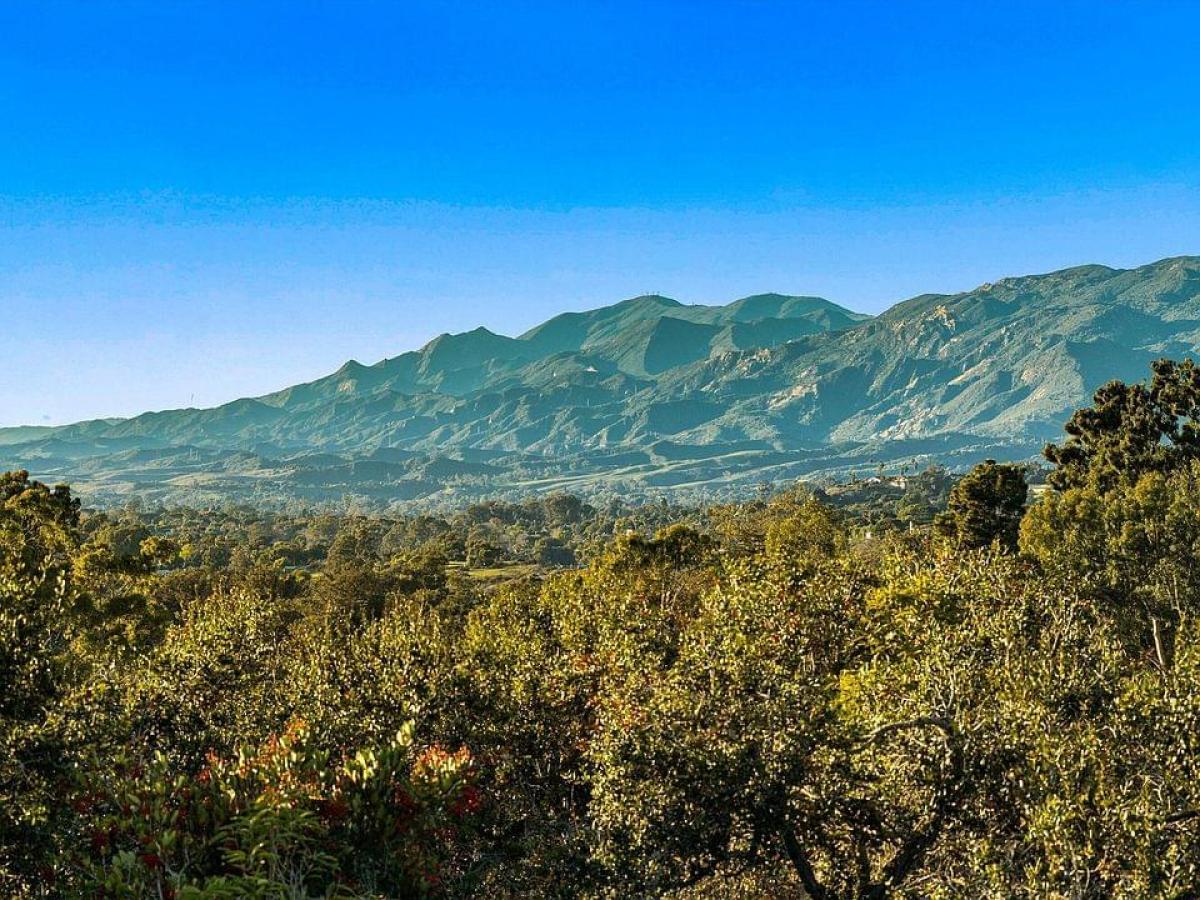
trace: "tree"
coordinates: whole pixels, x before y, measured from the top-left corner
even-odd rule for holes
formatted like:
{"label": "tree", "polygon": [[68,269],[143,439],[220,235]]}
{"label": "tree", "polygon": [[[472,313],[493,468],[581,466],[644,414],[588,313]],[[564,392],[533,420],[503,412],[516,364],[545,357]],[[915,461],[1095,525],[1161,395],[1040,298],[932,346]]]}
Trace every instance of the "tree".
{"label": "tree", "polygon": [[501,548],[480,537],[472,536],[466,541],[465,556],[465,561],[468,568],[488,568],[496,565],[503,559],[503,552]]}
{"label": "tree", "polygon": [[22,571],[27,574],[60,569],[68,563],[70,554],[79,541],[80,504],[66,485],[48,486],[30,478],[27,471],[14,471],[0,475],[0,560],[12,571]]}
{"label": "tree", "polygon": [[1169,475],[1149,471],[1135,481],[1118,484],[1104,492],[1095,484],[1050,493],[1030,508],[1021,525],[1021,551],[1038,560],[1044,571],[1059,573],[1088,590],[1096,602],[1110,614],[1136,649],[1147,651],[1161,669],[1171,667],[1173,635],[1181,623],[1200,612],[1200,461]]}
{"label": "tree", "polygon": [[574,566],[576,562],[576,556],[573,550],[559,539],[552,537],[543,537],[538,539],[534,546],[534,551],[539,565],[549,568],[567,567]]}
{"label": "tree", "polygon": [[1011,550],[1017,547],[1018,531],[1028,492],[1022,467],[987,460],[967,473],[950,492],[946,512],[937,518],[938,530],[966,548],[984,548],[998,542],[1003,547]]}
{"label": "tree", "polygon": [[1069,437],[1062,445],[1048,444],[1043,451],[1046,458],[1056,467],[1049,477],[1050,484],[1060,490],[1092,483],[1104,492],[1122,481],[1131,482],[1149,471],[1171,472],[1200,457],[1200,371],[1191,359],[1180,362],[1160,358],[1152,364],[1152,375],[1148,385],[1110,381],[1095,393],[1092,406],[1077,410],[1064,427]]}
{"label": "tree", "polygon": [[0,475],[0,888],[22,893],[36,878],[37,850],[47,845],[56,808],[52,786],[61,769],[60,734],[51,719],[54,707],[65,689],[71,631],[70,619],[76,599],[71,578],[71,554],[78,544],[79,503],[65,486],[50,488],[20,471]]}
{"label": "tree", "polygon": [[953,486],[953,479],[944,467],[931,465],[921,472],[906,477],[905,492],[896,504],[896,517],[902,522],[917,524],[929,524],[934,520],[937,510],[946,506],[948,495]]}

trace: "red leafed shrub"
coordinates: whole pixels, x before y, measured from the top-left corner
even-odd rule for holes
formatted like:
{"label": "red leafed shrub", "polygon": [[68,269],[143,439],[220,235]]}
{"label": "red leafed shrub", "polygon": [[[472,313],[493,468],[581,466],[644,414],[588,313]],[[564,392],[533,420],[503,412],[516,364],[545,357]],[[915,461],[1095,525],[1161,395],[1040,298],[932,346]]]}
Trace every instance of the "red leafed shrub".
{"label": "red leafed shrub", "polygon": [[210,754],[203,768],[193,773],[178,772],[163,755],[139,762],[124,757],[107,766],[96,763],[81,776],[73,803],[84,839],[78,860],[85,893],[109,896],[162,896],[200,892],[270,894],[273,887],[302,885],[309,894],[342,896],[435,894],[443,890],[455,841],[461,839],[464,822],[482,805],[470,752],[433,747],[417,753],[409,725],[382,747],[364,748],[337,761],[312,746],[306,724],[297,720],[259,748],[242,749],[228,759]]}

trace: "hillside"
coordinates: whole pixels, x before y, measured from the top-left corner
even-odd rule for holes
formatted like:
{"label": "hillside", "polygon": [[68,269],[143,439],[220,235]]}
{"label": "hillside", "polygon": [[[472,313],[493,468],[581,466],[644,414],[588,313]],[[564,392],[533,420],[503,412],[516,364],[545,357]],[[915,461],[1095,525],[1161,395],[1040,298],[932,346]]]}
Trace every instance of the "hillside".
{"label": "hillside", "polygon": [[1101,383],[1112,378],[1141,379],[1155,356],[1189,356],[1200,343],[1200,258],[1184,256],[1128,270],[1089,265],[1044,275],[1007,278],[961,294],[916,296],[871,319],[819,298],[763,294],[720,306],[688,306],[662,296],[641,296],[602,309],[562,314],[513,339],[484,329],[436,338],[420,350],[368,365],[352,361],[322,379],[212,409],[167,411],[49,429],[0,431],[0,463],[67,480],[108,501],[132,494],[175,500],[319,501],[354,496],[379,504],[413,500],[435,503],[468,497],[564,488],[583,491],[737,494],[761,482],[935,461],[962,465],[984,456],[1028,458]]}

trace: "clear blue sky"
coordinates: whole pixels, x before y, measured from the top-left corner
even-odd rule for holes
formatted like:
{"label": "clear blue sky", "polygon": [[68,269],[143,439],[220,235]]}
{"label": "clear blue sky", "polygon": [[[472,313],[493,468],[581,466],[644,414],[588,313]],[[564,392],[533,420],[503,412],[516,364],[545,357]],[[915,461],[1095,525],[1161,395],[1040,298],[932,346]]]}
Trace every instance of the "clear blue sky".
{"label": "clear blue sky", "polygon": [[1088,262],[1128,265],[1200,250],[1200,100],[1196,54],[1200,4],[1140,2],[770,2],[420,3],[103,2],[0,4],[0,399],[0,425],[65,421],[186,405],[211,405],[325,374],[351,356],[367,363],[418,346],[437,333],[483,325],[512,335],[553,314],[656,290],[687,302],[720,302],[764,290],[820,294],[866,312],[919,292],[962,290],[1001,276]]}

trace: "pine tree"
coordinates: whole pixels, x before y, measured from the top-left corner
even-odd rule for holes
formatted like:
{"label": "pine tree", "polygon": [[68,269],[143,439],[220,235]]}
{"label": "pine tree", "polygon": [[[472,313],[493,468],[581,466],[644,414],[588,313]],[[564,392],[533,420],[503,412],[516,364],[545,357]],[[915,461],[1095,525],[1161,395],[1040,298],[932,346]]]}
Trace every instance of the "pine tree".
{"label": "pine tree", "polygon": [[1010,550],[1016,548],[1020,522],[1028,492],[1023,466],[1002,464],[990,459],[976,466],[957,483],[950,493],[946,512],[939,516],[936,523],[939,531],[963,547],[974,548],[991,546],[995,542]]}

